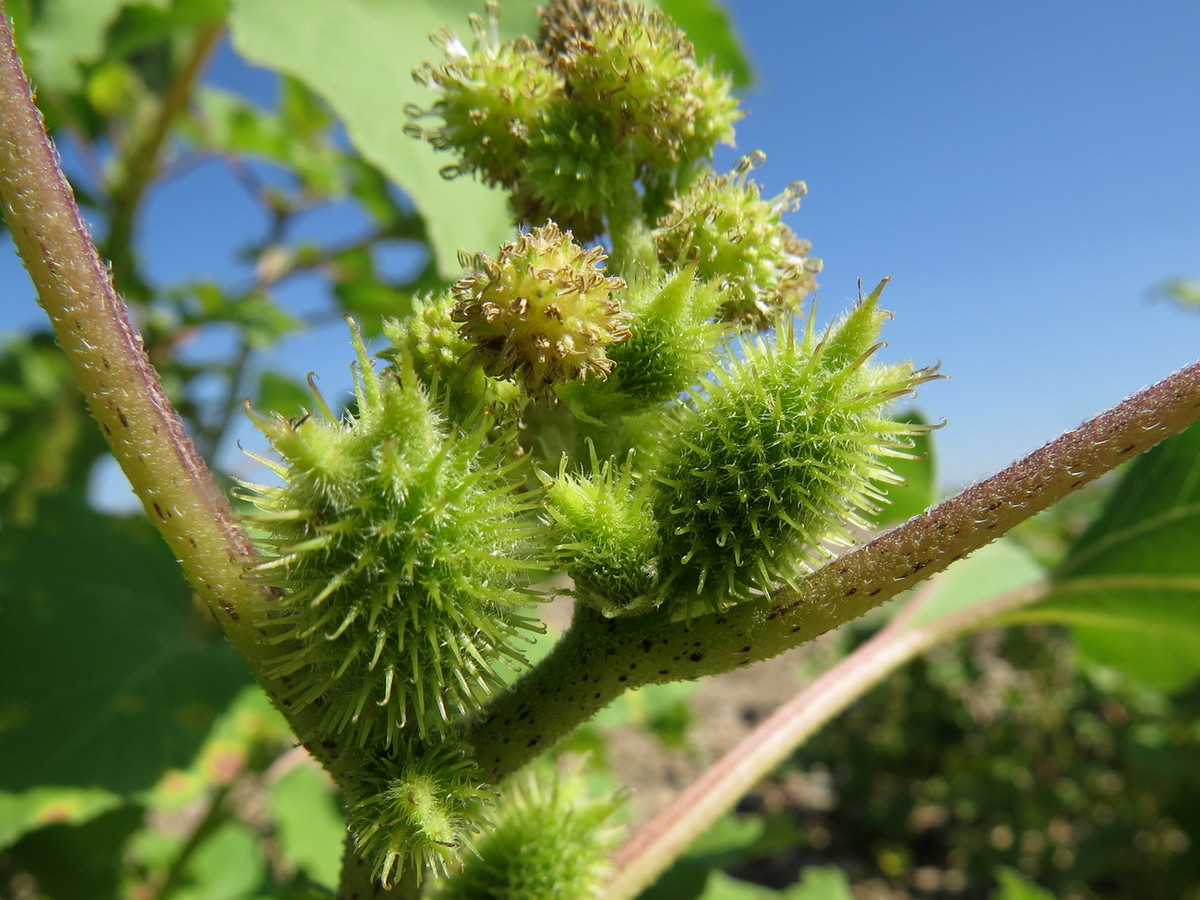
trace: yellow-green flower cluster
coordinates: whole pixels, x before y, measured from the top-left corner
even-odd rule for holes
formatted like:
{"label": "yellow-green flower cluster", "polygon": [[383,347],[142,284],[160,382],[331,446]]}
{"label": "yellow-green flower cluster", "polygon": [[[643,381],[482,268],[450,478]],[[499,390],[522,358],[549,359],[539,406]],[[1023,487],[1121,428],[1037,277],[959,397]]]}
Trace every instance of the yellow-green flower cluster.
{"label": "yellow-green flower cluster", "polygon": [[471,346],[465,362],[480,365],[488,375],[522,383],[529,394],[536,398],[547,398],[557,385],[593,376],[605,378],[612,366],[605,348],[628,337],[627,316],[613,294],[626,286],[621,279],[607,275],[598,265],[606,258],[599,246],[586,250],[551,222],[522,234],[502,247],[495,260],[481,255],[482,271],[466,276],[452,287],[458,301],[451,312],[451,320],[461,323],[460,334]]}
{"label": "yellow-green flower cluster", "polygon": [[508,188],[517,217],[529,224],[551,218],[586,239],[600,232],[610,205],[627,196],[635,178],[642,180],[648,194],[665,197],[675,184],[689,181],[699,163],[709,158],[717,142],[731,141],[738,112],[728,81],[695,60],[693,48],[660,10],[647,11],[624,0],[552,0],[543,12],[538,42],[523,37],[503,44],[496,41],[496,8],[489,6],[491,21],[473,19],[474,39],[470,48],[448,31],[437,36],[445,57],[441,63],[422,66],[415,76],[439,95],[428,113],[441,123],[425,129],[411,123],[409,130],[439,149],[453,149],[461,161],[444,169],[447,176],[474,171],[486,182]]}
{"label": "yellow-green flower cluster", "polygon": [[783,214],[796,210],[807,188],[802,182],[793,183],[778,197],[763,199],[759,186],[747,176],[766,158],[760,152],[740,159],[730,174],[707,174],[696,180],[684,194],[672,199],[654,234],[661,263],[672,266],[694,262],[701,277],[715,281],[726,293],[724,316],[727,321],[745,323],[757,328],[767,328],[777,317],[796,310],[805,296],[816,287],[815,276],[821,269],[821,260],[809,256],[810,244],[797,238],[782,220]]}

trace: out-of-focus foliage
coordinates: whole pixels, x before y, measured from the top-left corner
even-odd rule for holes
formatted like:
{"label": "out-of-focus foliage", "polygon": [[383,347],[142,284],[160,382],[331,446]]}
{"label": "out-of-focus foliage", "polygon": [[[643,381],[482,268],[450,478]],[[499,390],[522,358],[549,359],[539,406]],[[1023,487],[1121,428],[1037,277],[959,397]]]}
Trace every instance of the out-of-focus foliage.
{"label": "out-of-focus foliage", "polygon": [[1093,660],[1118,667],[1149,684],[1169,691],[1187,686],[1200,672],[1200,552],[1200,427],[1193,426],[1184,433],[1161,444],[1134,461],[1098,518],[1070,549],[1054,576],[1055,587],[1050,597],[1017,617],[1027,619],[1047,618],[1072,623],[1078,649]]}

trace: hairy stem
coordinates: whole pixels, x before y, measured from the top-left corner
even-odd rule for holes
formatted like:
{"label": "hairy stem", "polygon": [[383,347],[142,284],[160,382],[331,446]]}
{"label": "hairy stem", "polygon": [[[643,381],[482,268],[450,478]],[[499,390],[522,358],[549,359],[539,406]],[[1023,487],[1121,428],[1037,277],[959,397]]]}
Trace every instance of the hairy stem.
{"label": "hairy stem", "polygon": [[593,616],[578,618],[549,658],[493,704],[468,734],[488,778],[500,781],[627,689],[645,684],[684,680],[727,671],[778,655],[865,613],[949,566],[1106,472],[1200,419],[1200,363],[1196,363],[1153,385],[978,484],[814,572],[798,585],[724,611],[670,623],[660,615],[599,621]]}
{"label": "hairy stem", "polygon": [[853,702],[888,675],[934,645],[989,623],[996,615],[1029,604],[1045,594],[1048,585],[1039,582],[1008,593],[954,615],[911,628],[906,625],[923,598],[916,596],[899,616],[867,642],[808,685],[751,732],[626,841],[614,854],[614,877],[606,887],[604,897],[614,900],[633,898],[657,879],[693,842],[736,804],[754,785],[788,758],[796,748]]}
{"label": "hairy stem", "polygon": [[[170,546],[189,581],[230,640],[270,692],[257,664],[263,654],[250,610],[266,597],[260,588],[243,578],[244,565],[254,552],[211,475],[195,451],[150,362],[81,217],[74,195],[62,172],[13,44],[11,26],[0,4],[0,199],[15,243],[91,412],[152,522]],[[285,710],[298,734],[311,739],[314,731],[300,714]],[[325,759],[318,744],[313,752]]]}

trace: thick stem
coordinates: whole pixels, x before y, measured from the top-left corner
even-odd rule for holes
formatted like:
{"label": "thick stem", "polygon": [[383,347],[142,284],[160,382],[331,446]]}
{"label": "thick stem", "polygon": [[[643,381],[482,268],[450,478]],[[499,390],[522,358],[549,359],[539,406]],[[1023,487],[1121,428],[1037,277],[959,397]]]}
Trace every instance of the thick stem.
{"label": "thick stem", "polygon": [[607,215],[607,224],[611,246],[608,265],[611,273],[629,280],[640,277],[657,269],[657,254],[650,229],[646,224],[642,201],[631,172],[626,195],[612,199]]}
{"label": "thick stem", "polygon": [[[110,448],[154,524],[170,546],[192,586],[270,694],[272,685],[258,667],[264,652],[257,640],[253,609],[267,598],[261,588],[243,578],[244,564],[254,556],[251,545],[234,518],[227,501],[193,447],[150,362],[91,239],[47,135],[13,44],[10,22],[0,6],[0,197],[6,222],[80,388]],[[315,736],[315,713],[283,710],[318,758],[328,759],[329,754]]]}
{"label": "thick stem", "polygon": [[796,589],[784,588],[767,597],[685,622],[667,622],[660,616],[577,622],[564,637],[562,653],[556,648],[544,673],[541,666],[488,708],[487,716],[467,734],[489,779],[501,780],[624,691],[644,684],[685,680],[726,671],[774,656],[858,617],[949,566],[1075,490],[1200,418],[1200,366],[1199,362],[1172,375],[1045,446],[993,476],[809,575]]}
{"label": "thick stem", "polygon": [[251,551],[224,498],[194,451],[151,366],[91,240],[47,136],[15,50],[7,16],[0,17],[0,190],[5,218],[21,256],[92,413],[151,518],[180,559],[192,583],[236,645],[254,649],[249,617],[241,614],[257,594],[242,578],[242,564]]}
{"label": "thick stem", "polygon": [[636,662],[629,670],[611,663],[622,654],[626,642],[637,638],[620,620],[607,620],[588,608],[578,605],[571,625],[554,646],[549,656],[521,678],[514,689],[497,696],[488,706],[485,718],[469,730],[466,740],[473,745],[483,779],[495,784],[553,746],[556,742],[635,684]]}
{"label": "thick stem", "polygon": [[999,614],[1029,604],[1046,592],[1045,582],[1038,582],[951,616],[909,629],[905,624],[922,601],[915,597],[901,615],[843,660],[812,682],[752,731],[625,842],[614,855],[614,876],[603,895],[610,900],[633,898],[652,883],[699,837],[765,776],[787,759],[802,743],[882,679],[934,645],[977,628]]}

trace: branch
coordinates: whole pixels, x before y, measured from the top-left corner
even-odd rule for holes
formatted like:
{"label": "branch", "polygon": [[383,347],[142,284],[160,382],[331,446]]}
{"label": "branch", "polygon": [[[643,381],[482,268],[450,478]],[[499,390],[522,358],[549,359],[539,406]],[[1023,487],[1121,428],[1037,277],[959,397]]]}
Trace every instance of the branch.
{"label": "branch", "polygon": [[223,23],[212,23],[200,31],[189,55],[169,83],[154,117],[145,133],[135,142],[121,170],[119,180],[110,193],[114,203],[107,236],[103,242],[107,254],[113,259],[118,276],[137,281],[131,249],[136,221],[145,192],[159,173],[159,159],[177,117],[186,107],[193,85],[216,47],[223,31]]}
{"label": "branch", "polygon": [[661,614],[604,621],[594,614],[579,615],[548,659],[487,708],[485,717],[470,729],[467,738],[475,747],[486,776],[497,781],[519,768],[627,689],[647,684],[685,680],[726,671],[774,656],[858,617],[940,571],[1113,468],[1200,419],[1200,363],[1195,363],[1146,389],[976,485],[812,573],[798,585],[724,611],[682,621],[666,622]]}
{"label": "branch", "polygon": [[922,603],[922,596],[915,597],[885,628],[803,689],[747,735],[625,842],[614,854],[614,877],[604,890],[607,900],[632,899],[652,883],[698,838],[758,782],[787,759],[797,747],[880,681],[932,646],[990,623],[997,615],[1030,604],[1046,593],[1046,582],[1037,582],[960,612],[916,627],[907,624]]}
{"label": "branch", "polygon": [[[263,650],[258,642],[252,610],[266,598],[261,589],[243,578],[243,567],[254,552],[211,475],[195,451],[165,393],[91,239],[47,135],[13,44],[11,26],[0,2],[0,193],[6,222],[80,388],[113,453],[152,521],[181,563],[185,575],[230,640],[270,692],[270,685],[257,669]],[[291,711],[285,710],[298,734],[317,744],[311,725]],[[328,758],[319,745],[312,748],[319,757]]]}

